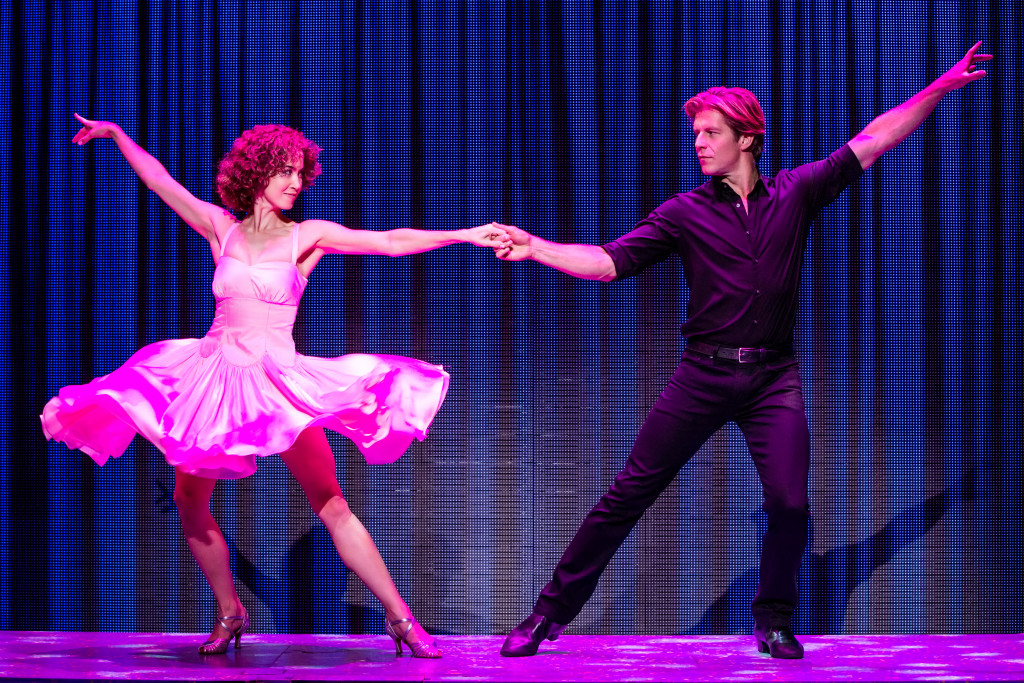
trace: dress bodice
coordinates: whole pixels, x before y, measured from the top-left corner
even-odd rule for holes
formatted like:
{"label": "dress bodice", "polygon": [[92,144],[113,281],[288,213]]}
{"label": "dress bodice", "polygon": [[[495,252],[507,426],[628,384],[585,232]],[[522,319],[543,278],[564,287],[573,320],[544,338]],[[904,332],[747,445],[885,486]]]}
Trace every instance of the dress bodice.
{"label": "dress bodice", "polygon": [[259,262],[250,264],[225,254],[228,241],[235,229],[233,225],[222,240],[221,254],[214,273],[212,288],[217,303],[212,326],[203,341],[202,354],[207,356],[219,348],[226,358],[235,365],[250,365],[269,355],[278,365],[291,366],[294,361],[295,351],[292,330],[298,306],[307,281],[296,267],[298,228],[292,230],[292,260]]}
{"label": "dress bodice", "polygon": [[212,284],[213,293],[218,303],[226,299],[235,298],[253,299],[259,301],[273,304],[297,306],[307,283],[306,279],[302,276],[294,262],[273,261],[248,264],[230,256],[222,255],[215,269]]}

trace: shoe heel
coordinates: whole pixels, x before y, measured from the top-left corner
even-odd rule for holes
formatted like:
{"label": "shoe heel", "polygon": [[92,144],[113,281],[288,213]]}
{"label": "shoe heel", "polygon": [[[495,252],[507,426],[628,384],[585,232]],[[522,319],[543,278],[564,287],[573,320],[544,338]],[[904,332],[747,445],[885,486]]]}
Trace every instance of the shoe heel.
{"label": "shoe heel", "polygon": [[241,633],[236,633],[235,638],[234,647],[236,650],[241,648]]}
{"label": "shoe heel", "polygon": [[[407,642],[406,638],[412,630],[416,623],[415,619],[411,617],[404,619],[400,619],[393,622],[385,621],[385,633],[394,640],[396,648],[396,657],[401,657],[403,652],[402,647],[403,640],[409,647],[412,658],[439,658],[442,656],[440,651],[436,645],[436,641],[432,640],[429,642],[418,641],[414,643]],[[399,635],[395,626],[404,623],[409,624],[403,635]]]}
{"label": "shoe heel", "polygon": [[401,657],[402,655],[401,639],[394,630],[389,622],[385,621],[385,632],[394,642],[396,650],[396,657]]}
{"label": "shoe heel", "polygon": [[770,651],[767,643],[761,640],[757,640],[758,653],[769,653]]}

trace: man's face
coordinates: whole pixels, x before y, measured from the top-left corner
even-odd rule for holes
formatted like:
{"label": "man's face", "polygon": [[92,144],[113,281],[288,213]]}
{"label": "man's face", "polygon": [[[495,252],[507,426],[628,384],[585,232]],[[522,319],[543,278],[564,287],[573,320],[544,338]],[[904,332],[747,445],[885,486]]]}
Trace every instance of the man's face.
{"label": "man's face", "polygon": [[703,174],[710,176],[718,176],[727,175],[739,169],[744,147],[748,147],[752,141],[752,136],[737,136],[724,117],[718,110],[706,109],[697,114],[693,121],[693,129],[695,136],[695,149]]}

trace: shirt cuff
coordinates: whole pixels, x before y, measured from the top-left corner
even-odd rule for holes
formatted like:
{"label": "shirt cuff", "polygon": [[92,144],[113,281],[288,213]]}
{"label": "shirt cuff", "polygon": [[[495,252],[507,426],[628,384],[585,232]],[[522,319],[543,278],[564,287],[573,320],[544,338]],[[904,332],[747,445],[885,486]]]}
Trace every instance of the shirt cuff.
{"label": "shirt cuff", "polygon": [[835,151],[833,155],[834,160],[842,175],[847,181],[851,182],[859,178],[865,172],[848,142]]}
{"label": "shirt cuff", "polygon": [[622,246],[617,243],[617,240],[601,245],[601,247],[609,256],[612,260],[615,267],[615,275],[612,282],[628,277],[631,273],[629,271],[632,262],[629,258]]}

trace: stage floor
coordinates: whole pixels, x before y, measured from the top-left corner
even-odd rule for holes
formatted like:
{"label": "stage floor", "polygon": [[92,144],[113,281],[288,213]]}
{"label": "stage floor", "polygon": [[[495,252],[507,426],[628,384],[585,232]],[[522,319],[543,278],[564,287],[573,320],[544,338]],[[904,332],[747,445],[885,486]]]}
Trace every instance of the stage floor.
{"label": "stage floor", "polygon": [[985,681],[1024,680],[1024,635],[926,635],[804,636],[806,659],[782,662],[757,653],[751,636],[564,636],[555,643],[546,643],[537,657],[511,659],[498,656],[502,636],[447,636],[438,638],[445,655],[441,660],[413,660],[407,655],[396,660],[392,642],[386,636],[252,635],[243,640],[243,647],[224,656],[200,657],[195,650],[204,636],[195,634],[23,632],[0,632],[0,675],[8,679],[253,680],[452,681],[498,682],[517,681],[936,681],[958,680]]}

